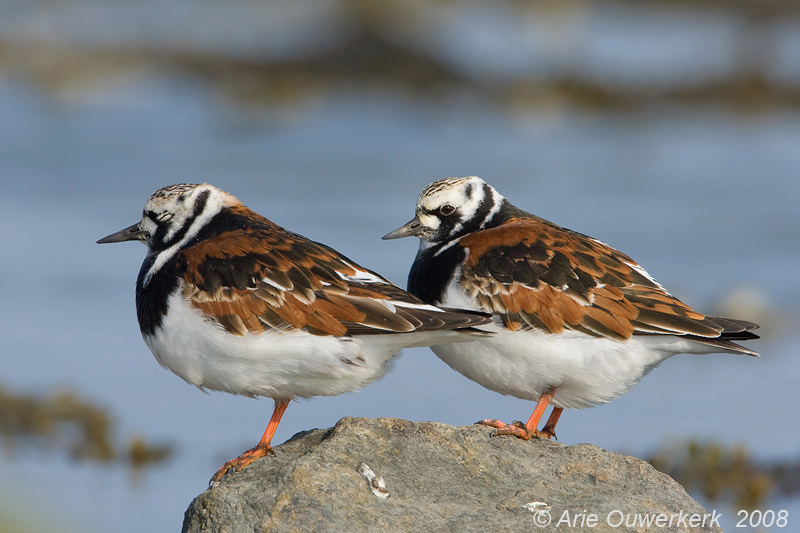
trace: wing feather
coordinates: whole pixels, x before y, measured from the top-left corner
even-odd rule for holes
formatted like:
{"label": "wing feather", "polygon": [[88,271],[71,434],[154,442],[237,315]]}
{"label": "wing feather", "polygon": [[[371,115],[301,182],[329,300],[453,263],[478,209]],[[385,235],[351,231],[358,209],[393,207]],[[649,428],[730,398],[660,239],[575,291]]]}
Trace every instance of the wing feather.
{"label": "wing feather", "polygon": [[[258,334],[267,331],[304,330],[317,335],[347,335],[466,328],[487,323],[491,320],[482,313],[438,309],[428,305],[378,275],[357,265],[331,248],[287,231],[243,206],[237,206],[228,214],[239,223],[230,223],[215,235],[207,235],[180,251],[178,259],[184,287],[183,294],[194,307],[234,335]],[[392,303],[407,304],[401,307]]]}
{"label": "wing feather", "polygon": [[758,328],[755,324],[737,320],[708,317],[695,311],[668,292],[631,258],[603,243],[535,217],[527,218],[519,217],[499,226],[470,234],[459,241],[467,256],[461,272],[460,283],[477,301],[483,310],[499,315],[508,329],[532,328],[558,334],[566,328],[619,340],[629,339],[634,334],[667,334],[691,337],[727,350],[754,353],[729,341],[758,337],[749,331]]}

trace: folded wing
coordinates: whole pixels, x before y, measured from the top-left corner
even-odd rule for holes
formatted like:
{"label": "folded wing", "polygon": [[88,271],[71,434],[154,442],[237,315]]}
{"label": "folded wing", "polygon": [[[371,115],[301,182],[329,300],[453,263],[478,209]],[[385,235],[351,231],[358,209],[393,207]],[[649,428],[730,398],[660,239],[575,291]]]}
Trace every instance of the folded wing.
{"label": "folded wing", "polygon": [[634,335],[678,335],[728,351],[733,351],[752,355],[756,353],[731,341],[759,338],[751,332],[757,325],[746,321],[706,316],[697,312],[670,294],[631,258],[603,243],[536,218],[519,218],[497,227],[477,232],[462,238],[459,243],[468,253],[460,280],[466,290],[481,303],[483,309],[499,315],[505,326],[512,330],[533,328],[555,333],[570,329],[596,336],[625,340]]}
{"label": "folded wing", "polygon": [[260,223],[222,231],[212,239],[203,239],[183,250],[178,259],[184,282],[184,295],[193,305],[234,335],[258,334],[270,330],[303,330],[316,335],[345,336],[468,328],[489,322],[488,318],[480,313],[445,310],[426,304],[374,273],[357,265],[331,248],[286,231],[261,216]]}

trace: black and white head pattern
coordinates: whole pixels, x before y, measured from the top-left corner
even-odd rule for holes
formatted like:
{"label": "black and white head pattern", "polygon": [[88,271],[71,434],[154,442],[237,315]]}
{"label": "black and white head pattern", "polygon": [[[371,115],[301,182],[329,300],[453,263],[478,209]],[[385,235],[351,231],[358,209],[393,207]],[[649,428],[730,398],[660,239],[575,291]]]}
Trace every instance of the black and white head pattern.
{"label": "black and white head pattern", "polygon": [[484,228],[501,208],[504,198],[492,187],[477,176],[470,177],[446,178],[433,182],[422,190],[417,203],[416,216],[421,226],[419,234],[423,247],[448,242]]}
{"label": "black and white head pattern", "polygon": [[231,195],[209,184],[176,184],[158,190],[146,202],[139,228],[142,233],[142,239],[148,247],[150,257],[155,256],[150,267],[143,280],[145,286],[153,274],[157,271],[219,213],[226,207],[236,205],[240,202]]}

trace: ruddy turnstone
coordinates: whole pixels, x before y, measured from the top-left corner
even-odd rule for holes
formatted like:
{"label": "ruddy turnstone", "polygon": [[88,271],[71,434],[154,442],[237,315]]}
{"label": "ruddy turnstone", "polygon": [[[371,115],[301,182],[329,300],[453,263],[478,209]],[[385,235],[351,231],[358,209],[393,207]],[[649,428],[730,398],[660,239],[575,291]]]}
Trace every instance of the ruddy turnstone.
{"label": "ruddy turnstone", "polygon": [[258,445],[223,465],[211,480],[216,481],[230,469],[239,470],[256,459],[272,453],[270,442],[290,399],[337,395],[357,389],[382,377],[390,367],[390,360],[401,348],[470,340],[486,334],[471,328],[491,321],[485,314],[444,309],[429,305],[328,247],[292,233],[251,210],[233,196],[209,184],[177,184],[158,190],[146,201],[141,222],[99,240],[98,244],[138,240],[149,247],[136,282],[136,312],[144,340],[161,365],[196,387],[240,395],[269,397],[275,400],[274,413]]}
{"label": "ruddy turnstone", "polygon": [[[528,422],[509,425],[494,419],[479,422],[497,428],[493,434],[511,434],[522,438],[555,436],[555,427],[564,408],[583,408],[605,403],[625,393],[658,364],[677,353],[704,354],[718,352],[759,355],[733,341],[757,339],[755,324],[741,320],[707,316],[697,312],[670,294],[630,257],[595,239],[561,227],[513,206],[491,186],[478,177],[446,178],[428,185],[419,195],[415,219],[382,238],[391,239],[415,235],[422,241],[408,278],[408,290],[425,302],[493,313],[495,336],[467,344],[432,346],[433,351],[452,368],[486,388],[507,395],[538,402]],[[542,431],[536,429],[548,404],[554,407]]]}

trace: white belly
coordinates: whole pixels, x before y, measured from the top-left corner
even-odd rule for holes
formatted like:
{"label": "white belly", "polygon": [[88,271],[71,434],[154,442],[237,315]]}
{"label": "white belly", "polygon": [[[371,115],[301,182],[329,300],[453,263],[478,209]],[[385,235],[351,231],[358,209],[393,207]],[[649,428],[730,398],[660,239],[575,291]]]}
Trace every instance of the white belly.
{"label": "white belly", "polygon": [[569,331],[557,335],[536,331],[501,331],[494,337],[467,343],[432,346],[434,353],[448,365],[466,377],[489,389],[503,394],[534,401],[551,388],[556,388],[551,404],[565,408],[583,408],[613,400],[630,389],[649,371],[675,352],[671,350],[652,349],[648,342],[635,339],[626,342],[590,337],[583,334]]}
{"label": "white belly", "polygon": [[390,359],[403,347],[397,341],[393,343],[377,337],[397,337],[393,335],[354,338],[316,336],[303,331],[271,332],[241,336],[230,334],[217,324],[204,318],[200,311],[191,307],[178,292],[169,298],[169,310],[160,329],[152,336],[145,336],[145,341],[159,363],[189,383],[201,388],[251,396],[263,396],[275,398],[310,397],[320,395],[335,395],[354,390],[382,377],[391,367]]}
{"label": "white belly", "polygon": [[394,334],[390,333],[348,337],[318,336],[299,330],[275,331],[239,336],[228,333],[218,323],[205,319],[201,312],[190,305],[179,290],[169,297],[169,311],[155,335],[143,338],[160,364],[191,384],[201,388],[242,395],[288,398],[336,395],[352,391],[379,379],[391,369],[393,357],[404,347],[427,346],[438,343],[466,341],[475,338],[474,334],[448,330]]}
{"label": "white belly", "polygon": [[[497,323],[492,328],[482,327],[488,330],[497,331],[497,335],[467,343],[432,346],[434,353],[454,370],[487,388],[502,394],[535,401],[545,392],[555,387],[552,405],[564,408],[584,408],[611,401],[629,390],[646,374],[664,360],[677,353],[709,353],[715,350],[679,337],[667,335],[635,336],[625,341],[594,337],[568,329],[556,335],[537,330],[523,331],[510,331]],[[456,281],[448,289],[443,305],[479,310],[480,306],[464,293],[463,288]]]}

